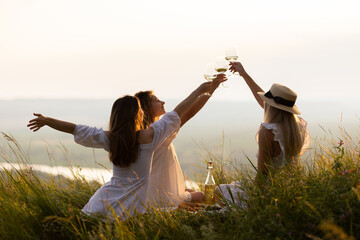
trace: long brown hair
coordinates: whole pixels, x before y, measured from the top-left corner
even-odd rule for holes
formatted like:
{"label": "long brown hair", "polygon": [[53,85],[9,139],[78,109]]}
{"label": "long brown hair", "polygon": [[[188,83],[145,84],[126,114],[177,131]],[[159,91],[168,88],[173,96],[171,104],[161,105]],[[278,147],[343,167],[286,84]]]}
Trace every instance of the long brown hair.
{"label": "long brown hair", "polygon": [[285,156],[288,161],[292,161],[297,162],[302,148],[304,144],[305,138],[305,130],[300,126],[298,117],[294,114],[289,112],[278,109],[267,104],[265,104],[265,108],[264,121],[266,123],[277,123],[282,132],[282,140],[284,145],[285,151]]}
{"label": "long brown hair", "polygon": [[153,114],[151,110],[151,98],[153,95],[153,91],[149,90],[150,91],[140,91],[135,94],[135,95],[139,100],[142,108],[144,112],[143,125],[146,128],[150,126],[155,120],[155,116]]}
{"label": "long brown hair", "polygon": [[134,163],[137,159],[138,148],[137,137],[137,131],[143,128],[142,123],[141,109],[140,104],[138,98],[128,95],[123,97],[116,100],[113,105],[110,117],[109,136],[109,146],[110,144],[109,155],[110,161],[115,165],[121,167],[128,167],[132,163]]}

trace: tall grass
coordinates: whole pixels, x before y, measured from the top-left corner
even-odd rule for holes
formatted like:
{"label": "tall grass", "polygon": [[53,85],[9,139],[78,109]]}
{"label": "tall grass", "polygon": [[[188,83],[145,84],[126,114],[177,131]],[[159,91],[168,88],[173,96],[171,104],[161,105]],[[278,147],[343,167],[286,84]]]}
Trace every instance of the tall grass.
{"label": "tall grass", "polygon": [[359,141],[344,133],[342,140],[334,139],[318,141],[310,152],[310,157],[303,162],[303,168],[292,169],[288,168],[273,173],[262,187],[252,184],[256,171],[254,167],[236,165],[231,156],[225,156],[221,150],[216,152],[208,151],[204,152],[204,161],[213,160],[215,164],[215,179],[217,183],[229,183],[235,180],[243,181],[248,197],[246,210],[232,204],[219,211],[204,209],[196,212],[185,209],[168,210],[151,208],[147,214],[137,215],[125,221],[107,219],[102,217],[91,217],[81,214],[81,209],[100,186],[98,182],[89,182],[74,171],[74,180],[51,175],[44,176],[31,169],[31,160],[12,136],[2,133],[7,146],[0,149],[0,161],[14,164],[25,163],[28,167],[24,169],[1,170],[0,179],[0,239],[360,239],[360,160]]}

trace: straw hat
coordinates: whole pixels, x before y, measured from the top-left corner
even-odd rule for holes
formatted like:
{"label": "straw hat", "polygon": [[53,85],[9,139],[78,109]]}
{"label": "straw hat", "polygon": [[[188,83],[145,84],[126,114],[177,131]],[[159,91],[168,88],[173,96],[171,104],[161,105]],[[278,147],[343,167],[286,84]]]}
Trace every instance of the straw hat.
{"label": "straw hat", "polygon": [[257,92],[264,101],[266,103],[273,107],[289,112],[299,115],[301,114],[301,113],[295,105],[295,102],[297,98],[297,94],[286,86],[276,83],[274,83],[271,87],[269,91],[267,93],[263,92]]}

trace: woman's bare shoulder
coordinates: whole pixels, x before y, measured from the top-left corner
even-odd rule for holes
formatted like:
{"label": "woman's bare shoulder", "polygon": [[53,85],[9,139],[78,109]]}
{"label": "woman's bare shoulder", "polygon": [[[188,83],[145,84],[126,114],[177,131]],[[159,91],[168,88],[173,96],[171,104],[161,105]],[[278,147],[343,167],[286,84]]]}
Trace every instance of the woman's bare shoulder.
{"label": "woman's bare shoulder", "polygon": [[143,130],[140,130],[139,132],[138,139],[138,143],[141,144],[147,144],[152,142],[153,141],[154,133],[154,129],[151,127],[148,128]]}
{"label": "woman's bare shoulder", "polygon": [[274,135],[272,129],[268,129],[264,126],[261,126],[259,130],[259,141],[260,139],[264,140],[268,142],[269,141],[273,141],[274,137]]}

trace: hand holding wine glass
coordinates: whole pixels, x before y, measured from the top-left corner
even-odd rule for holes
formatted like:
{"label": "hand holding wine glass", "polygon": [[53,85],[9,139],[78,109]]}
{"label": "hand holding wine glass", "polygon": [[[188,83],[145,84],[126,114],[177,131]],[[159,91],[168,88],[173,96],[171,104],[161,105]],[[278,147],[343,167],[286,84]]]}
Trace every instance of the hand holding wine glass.
{"label": "hand holding wine glass", "polygon": [[[217,76],[215,69],[215,68],[214,64],[210,63],[208,65],[207,63],[204,73],[204,78],[208,81],[213,81]],[[203,94],[206,95],[211,96],[211,93],[207,92]]]}
{"label": "hand holding wine glass", "polygon": [[235,72],[237,72],[241,75],[239,76],[243,76],[247,73],[246,72],[244,68],[240,62],[232,62],[231,61],[229,70],[234,73]]}
{"label": "hand holding wine glass", "polygon": [[212,93],[217,89],[220,84],[221,83],[226,81],[227,79],[225,74],[219,74],[215,76],[214,80],[202,83],[198,88],[197,90],[201,93],[199,94],[205,95],[212,96]]}
{"label": "hand holding wine glass", "polygon": [[204,76],[206,80],[211,81],[215,79],[217,74],[217,72],[215,70],[215,65],[211,63],[207,64],[204,72]]}
{"label": "hand holding wine glass", "polygon": [[[229,47],[231,48],[227,48],[225,52],[225,58],[230,64],[234,62],[238,59],[238,52],[236,47]],[[233,73],[230,74],[233,75],[237,72]]]}
{"label": "hand holding wine glass", "polygon": [[[228,63],[225,59],[225,58],[226,57],[220,56],[216,58],[215,69],[218,73],[219,74],[226,74],[227,71],[229,67]],[[223,83],[222,86],[224,86],[225,87]]]}
{"label": "hand holding wine glass", "polygon": [[210,91],[211,95],[218,87],[220,84],[228,80],[225,74],[218,74],[214,80],[213,79],[210,89],[209,93]]}

